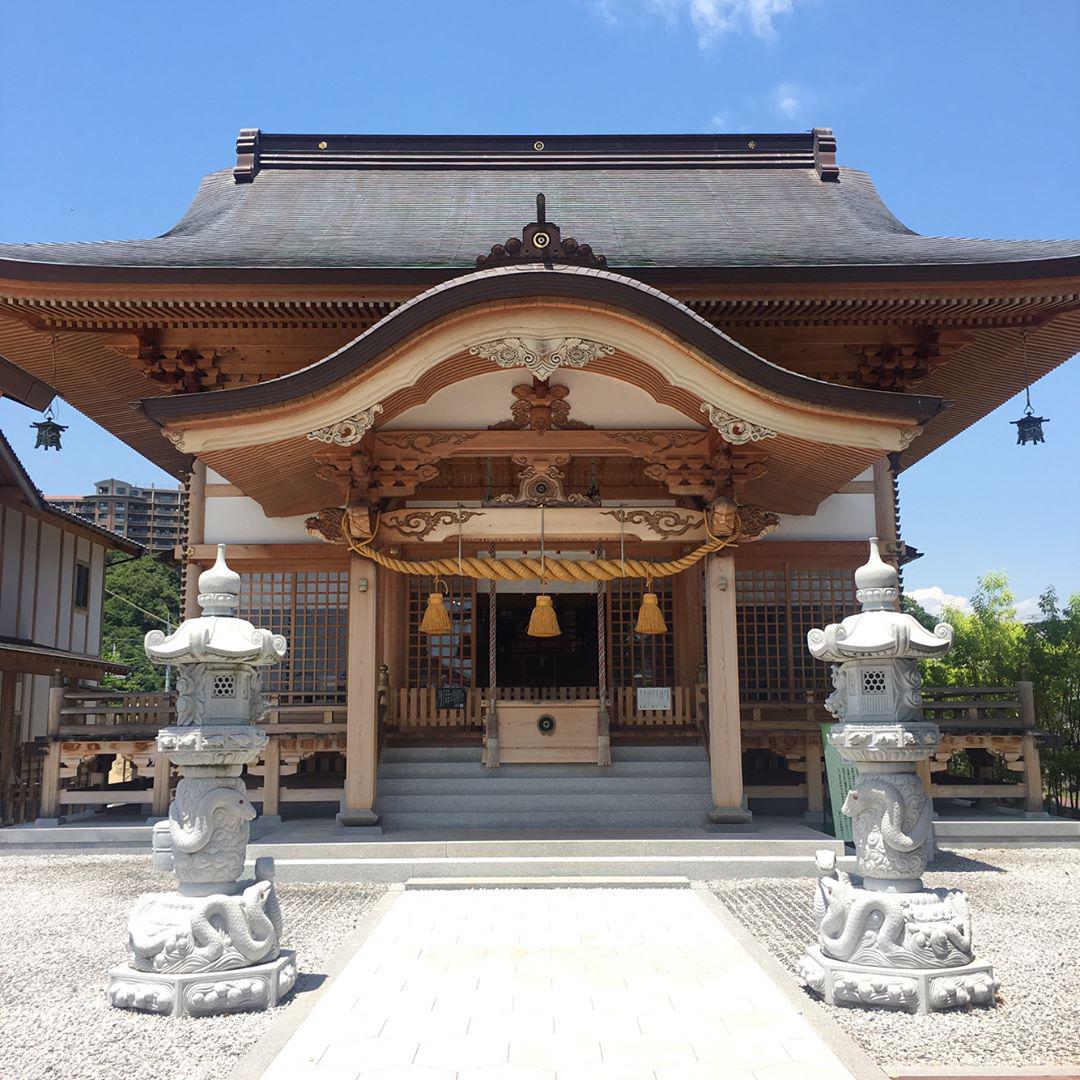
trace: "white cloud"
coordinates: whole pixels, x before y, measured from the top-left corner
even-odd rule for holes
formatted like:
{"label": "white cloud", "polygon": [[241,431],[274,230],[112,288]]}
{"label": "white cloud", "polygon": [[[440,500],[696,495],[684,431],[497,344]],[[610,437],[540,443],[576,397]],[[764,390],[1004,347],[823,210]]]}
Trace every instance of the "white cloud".
{"label": "white cloud", "polygon": [[773,96],[773,103],[778,113],[787,118],[794,118],[803,111],[804,95],[800,88],[790,82],[783,82],[776,87]]}
{"label": "white cloud", "polygon": [[939,616],[945,608],[951,608],[970,614],[973,610],[970,602],[966,597],[947,593],[939,586],[935,585],[929,587],[905,590],[906,595],[916,602],[932,615]]}
{"label": "white cloud", "polygon": [[[699,46],[704,50],[726,35],[738,32],[748,32],[761,39],[770,39],[776,36],[775,20],[780,16],[790,14],[797,0],[645,0],[647,8],[662,17],[671,24],[675,24],[681,17],[688,16],[697,36]],[[600,4],[610,8],[615,0],[599,0]]]}
{"label": "white cloud", "polygon": [[617,0],[590,0],[592,8],[603,21],[609,24],[613,25],[619,22],[618,14],[616,10],[616,4]]}
{"label": "white cloud", "polygon": [[1034,622],[1043,620],[1043,614],[1039,606],[1039,596],[1032,596],[1014,603],[1015,608],[1018,620],[1022,622]]}
{"label": "white cloud", "polygon": [[[940,586],[934,585],[929,587],[905,590],[905,594],[920,605],[931,615],[939,617],[945,608],[952,608],[971,615],[973,608],[968,598],[962,596],[946,593]],[[1017,619],[1022,622],[1039,621],[1042,617],[1038,596],[1033,596],[1015,602],[1014,607]]]}
{"label": "white cloud", "polygon": [[725,131],[728,122],[726,113],[718,112],[713,114],[710,121],[710,126],[713,131]]}

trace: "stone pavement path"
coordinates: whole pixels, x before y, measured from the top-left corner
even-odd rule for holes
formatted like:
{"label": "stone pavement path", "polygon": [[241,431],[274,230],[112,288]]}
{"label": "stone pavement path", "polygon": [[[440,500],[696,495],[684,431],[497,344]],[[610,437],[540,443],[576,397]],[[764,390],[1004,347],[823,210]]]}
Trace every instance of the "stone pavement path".
{"label": "stone pavement path", "polygon": [[403,892],[264,1073],[263,1080],[582,1080],[848,1080],[853,1076],[693,891],[671,889],[492,890]]}

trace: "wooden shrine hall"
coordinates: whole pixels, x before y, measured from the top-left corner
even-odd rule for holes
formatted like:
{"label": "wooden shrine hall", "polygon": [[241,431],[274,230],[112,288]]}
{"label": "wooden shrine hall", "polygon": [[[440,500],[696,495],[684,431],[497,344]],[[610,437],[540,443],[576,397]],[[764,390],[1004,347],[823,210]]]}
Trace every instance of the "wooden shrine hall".
{"label": "wooden shrine hall", "polygon": [[[0,245],[0,353],[186,484],[185,615],[195,614],[198,574],[223,542],[244,583],[244,616],[289,637],[289,658],[267,675],[272,741],[248,780],[267,813],[338,799],[347,825],[379,819],[379,755],[385,747],[465,748],[490,770],[575,765],[602,773],[627,747],[681,745],[707,753],[713,822],[746,823],[752,810],[822,811],[822,738],[830,673],[807,653],[805,633],[855,610],[853,571],[874,534],[899,565],[918,554],[899,535],[898,476],[1080,348],[1080,244],[920,237],[890,214],[866,174],[838,165],[831,131],[781,135],[474,137],[240,134],[235,167],[206,177],[185,217],[162,237],[119,243]],[[76,683],[56,688],[49,731],[22,730],[24,741],[44,737],[72,783],[52,796],[54,806],[109,803],[109,792],[79,788],[80,764],[109,754],[151,759],[153,724],[109,694]],[[1016,770],[1037,768],[1035,745],[1019,724],[946,736],[1003,754]],[[152,762],[154,806],[167,800],[169,769]],[[940,773],[956,746],[945,743],[931,768]]]}

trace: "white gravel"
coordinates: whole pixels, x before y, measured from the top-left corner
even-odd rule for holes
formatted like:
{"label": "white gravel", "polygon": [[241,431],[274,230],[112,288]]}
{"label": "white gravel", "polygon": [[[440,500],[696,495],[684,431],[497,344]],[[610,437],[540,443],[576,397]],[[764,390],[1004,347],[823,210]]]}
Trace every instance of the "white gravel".
{"label": "white gravel", "polygon": [[[828,1006],[813,998],[818,1008],[824,1009],[884,1068],[923,1065],[951,1066],[1080,1065],[1080,851],[1056,849],[969,850],[962,853],[942,853],[924,880],[928,886],[964,888],[971,902],[976,957],[992,961],[1001,989],[998,1007],[917,1016],[881,1010],[870,1011]],[[813,879],[787,880],[746,879],[709,883],[714,893],[793,974],[803,948],[817,938],[811,910]]]}
{"label": "white gravel", "polygon": [[125,959],[127,915],[141,892],[171,888],[172,876],[153,873],[148,855],[41,855],[0,857],[0,1079],[61,1078],[69,1080],[213,1080],[227,1076],[237,1061],[297,997],[318,984],[326,963],[369,908],[384,894],[385,886],[357,884],[284,884],[278,887],[285,925],[285,944],[297,950],[301,975],[297,990],[283,1007],[268,1012],[195,1019],[176,1019],[115,1009],[107,1004],[104,989],[107,968]]}

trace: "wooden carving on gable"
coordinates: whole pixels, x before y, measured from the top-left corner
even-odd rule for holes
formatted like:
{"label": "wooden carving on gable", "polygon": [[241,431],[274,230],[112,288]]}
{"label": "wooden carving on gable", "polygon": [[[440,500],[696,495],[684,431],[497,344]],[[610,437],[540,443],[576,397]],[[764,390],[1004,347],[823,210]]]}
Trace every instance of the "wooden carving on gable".
{"label": "wooden carving on gable", "polygon": [[531,384],[523,384],[513,387],[511,392],[515,399],[511,406],[511,418],[489,426],[491,430],[530,430],[541,432],[551,430],[588,429],[592,426],[570,418],[569,387],[559,384],[553,385],[547,380],[542,380],[534,377]]}
{"label": "wooden carving on gable", "polygon": [[477,256],[476,265],[479,270],[517,263],[532,262],[553,263],[557,262],[602,269],[607,267],[606,256],[594,252],[590,244],[582,244],[572,237],[562,238],[559,226],[546,220],[546,200],[543,192],[536,196],[536,220],[525,226],[521,238],[511,237],[501,244],[495,244],[488,254]]}

